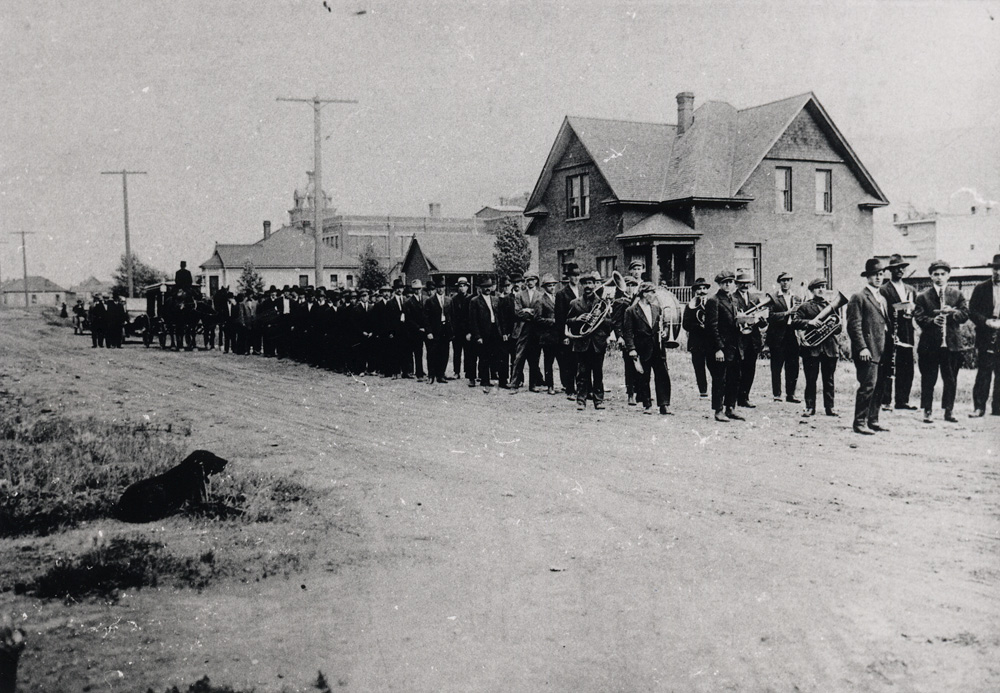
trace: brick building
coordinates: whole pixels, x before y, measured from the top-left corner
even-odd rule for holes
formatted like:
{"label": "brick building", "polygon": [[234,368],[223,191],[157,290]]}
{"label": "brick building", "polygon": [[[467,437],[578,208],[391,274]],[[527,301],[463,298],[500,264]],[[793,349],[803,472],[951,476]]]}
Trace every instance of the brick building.
{"label": "brick building", "polygon": [[770,289],[780,271],[790,271],[802,285],[814,276],[826,276],[834,288],[852,289],[858,282],[858,273],[873,250],[872,210],[889,202],[812,92],[741,111],[724,102],[706,102],[695,110],[693,93],[678,93],[677,125],[570,117],[565,118],[526,207],[527,233],[538,237],[540,271],[560,272],[567,262],[598,269],[605,278],[615,269],[623,272],[632,259],[644,259],[650,281],[685,288],[698,276],[712,277],[722,268],[754,268],[759,288]]}

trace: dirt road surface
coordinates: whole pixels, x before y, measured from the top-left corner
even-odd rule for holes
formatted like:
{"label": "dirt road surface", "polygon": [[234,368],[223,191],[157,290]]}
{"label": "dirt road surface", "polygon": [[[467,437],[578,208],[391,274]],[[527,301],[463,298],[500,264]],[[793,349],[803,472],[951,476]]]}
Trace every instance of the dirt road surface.
{"label": "dirt road surface", "polygon": [[838,368],[838,418],[799,419],[799,405],[770,402],[767,362],[759,363],[756,403],[745,424],[717,425],[696,393],[685,354],[671,354],[675,416],[644,416],[625,404],[619,369],[610,369],[608,410],[579,412],[563,396],[471,389],[461,380],[442,385],[336,375],[289,362],[208,352],[176,353],[130,345],[121,350],[91,350],[88,339],[18,310],[0,310],[0,388],[39,399],[61,413],[191,426],[189,448],[208,448],[237,464],[286,474],[327,491],[331,529],[314,536],[318,553],[304,573],[247,584],[217,584],[203,591],[150,589],[128,594],[118,603],[65,605],[3,594],[0,606],[25,614],[30,646],[22,661],[23,691],[54,691],[53,681],[79,681],[66,690],[158,691],[209,675],[214,683],[265,690],[307,690],[321,669],[337,691],[998,691],[1000,683],[1000,419],[965,419],[972,373],[960,373],[961,423],[924,425],[914,413],[885,415],[890,433],[865,438],[849,431],[854,369],[847,363]]}

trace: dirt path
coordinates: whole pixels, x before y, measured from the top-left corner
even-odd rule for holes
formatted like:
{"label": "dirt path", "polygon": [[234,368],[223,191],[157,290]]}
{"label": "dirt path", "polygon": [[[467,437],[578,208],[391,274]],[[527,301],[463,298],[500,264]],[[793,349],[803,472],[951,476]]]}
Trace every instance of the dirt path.
{"label": "dirt path", "polygon": [[[1000,422],[994,418],[927,427],[911,414],[886,417],[892,433],[866,438],[850,434],[848,417],[800,422],[796,405],[763,401],[769,377],[762,361],[751,423],[718,426],[695,392],[684,356],[672,355],[675,417],[647,417],[624,405],[617,377],[607,411],[579,413],[561,396],[469,389],[462,380],[435,386],[379,379],[352,379],[285,362],[207,352],[173,353],[131,345],[122,350],[91,350],[86,339],[16,310],[0,311],[0,388],[33,396],[69,414],[139,419],[191,428],[190,448],[206,447],[237,463],[292,474],[329,490],[334,529],[315,537],[321,555],[305,574],[244,585],[218,585],[203,592],[143,590],[114,605],[65,606],[0,595],[0,604],[28,614],[35,631],[22,664],[25,691],[53,691],[53,680],[129,692],[189,683],[207,673],[217,684],[306,691],[320,669],[346,691],[994,691],[1000,689]],[[838,406],[846,415],[853,400],[853,367],[840,364]],[[973,378],[963,371],[961,402]]]}

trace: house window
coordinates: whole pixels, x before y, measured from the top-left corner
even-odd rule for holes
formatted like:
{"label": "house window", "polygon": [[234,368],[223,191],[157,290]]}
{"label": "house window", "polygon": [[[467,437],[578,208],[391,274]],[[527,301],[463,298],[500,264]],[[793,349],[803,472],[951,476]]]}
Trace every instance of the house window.
{"label": "house window", "polygon": [[816,172],[815,207],[817,213],[832,213],[832,170],[817,169]]}
{"label": "house window", "polygon": [[328,236],[323,239],[325,245],[335,249],[339,249],[340,245],[340,239],[339,235],[334,235],[332,236]]}
{"label": "house window", "polygon": [[566,274],[568,264],[574,262],[575,256],[575,249],[557,250],[558,266],[562,276]]}
{"label": "house window", "polygon": [[567,219],[581,219],[589,217],[589,174],[584,173],[578,175],[568,176],[566,180],[567,186]]}
{"label": "house window", "polygon": [[602,257],[598,257],[596,260],[597,271],[601,274],[602,278],[607,279],[611,277],[616,268],[617,256],[606,256]]}
{"label": "house window", "polygon": [[792,195],[792,171],[791,167],[776,167],[775,172],[776,202],[776,208],[778,212],[784,212],[788,213],[793,211]]}
{"label": "house window", "polygon": [[300,274],[298,278],[298,284],[300,287],[304,287],[308,286],[308,274]]}
{"label": "house window", "polygon": [[737,273],[744,270],[752,270],[754,278],[754,287],[759,290],[761,287],[761,248],[760,244],[736,244],[734,256],[736,261]]}
{"label": "house window", "polygon": [[353,275],[346,275],[346,284],[347,288],[354,288],[354,279]]}
{"label": "house window", "polygon": [[832,245],[816,245],[816,268],[817,276],[826,280],[828,289],[833,289],[832,274]]}
{"label": "house window", "polygon": [[31,294],[31,302],[32,304],[36,304],[37,302],[37,298],[38,298],[36,294]]}
{"label": "house window", "polygon": [[219,276],[209,276],[209,294],[213,296],[218,291],[219,287]]}
{"label": "house window", "polygon": [[336,274],[331,274],[330,277],[330,286],[333,287],[337,287],[338,285],[338,275]]}

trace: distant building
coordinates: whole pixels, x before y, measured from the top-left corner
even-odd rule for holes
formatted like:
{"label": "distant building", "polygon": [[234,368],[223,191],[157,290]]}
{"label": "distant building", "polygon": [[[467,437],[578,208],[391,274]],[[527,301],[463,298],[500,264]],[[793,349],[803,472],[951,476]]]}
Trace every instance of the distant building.
{"label": "distant building", "polygon": [[67,293],[74,299],[83,299],[86,301],[90,300],[95,293],[110,295],[115,284],[111,281],[103,282],[92,276],[86,280],[77,285],[70,287]]}
{"label": "distant building", "polygon": [[[46,278],[39,276],[27,276],[27,294],[29,307],[48,306],[60,306],[67,298],[67,291]],[[25,279],[12,279],[0,286],[0,295],[4,306],[25,307]]]}
{"label": "distant building", "polygon": [[[495,235],[478,233],[452,237],[430,234],[413,237],[401,267],[401,272],[409,282],[416,278],[424,282],[431,278],[437,283],[444,281],[450,292],[455,288],[458,277],[465,276],[474,287],[485,275],[495,278],[493,254],[495,249]],[[537,239],[529,238],[532,255],[529,271],[537,272]]]}
{"label": "distant building", "polygon": [[824,275],[834,288],[849,290],[859,284],[858,274],[873,251],[873,209],[889,202],[817,98],[810,93],[743,110],[715,100],[694,108],[694,94],[678,93],[677,125],[574,117],[565,117],[526,207],[528,234],[539,237],[540,271],[561,274],[569,261],[607,276],[614,270],[624,272],[631,260],[643,259],[650,281],[685,288],[699,275],[710,279],[721,269],[753,268],[759,288],[771,288],[779,272],[790,271],[799,283]]}

